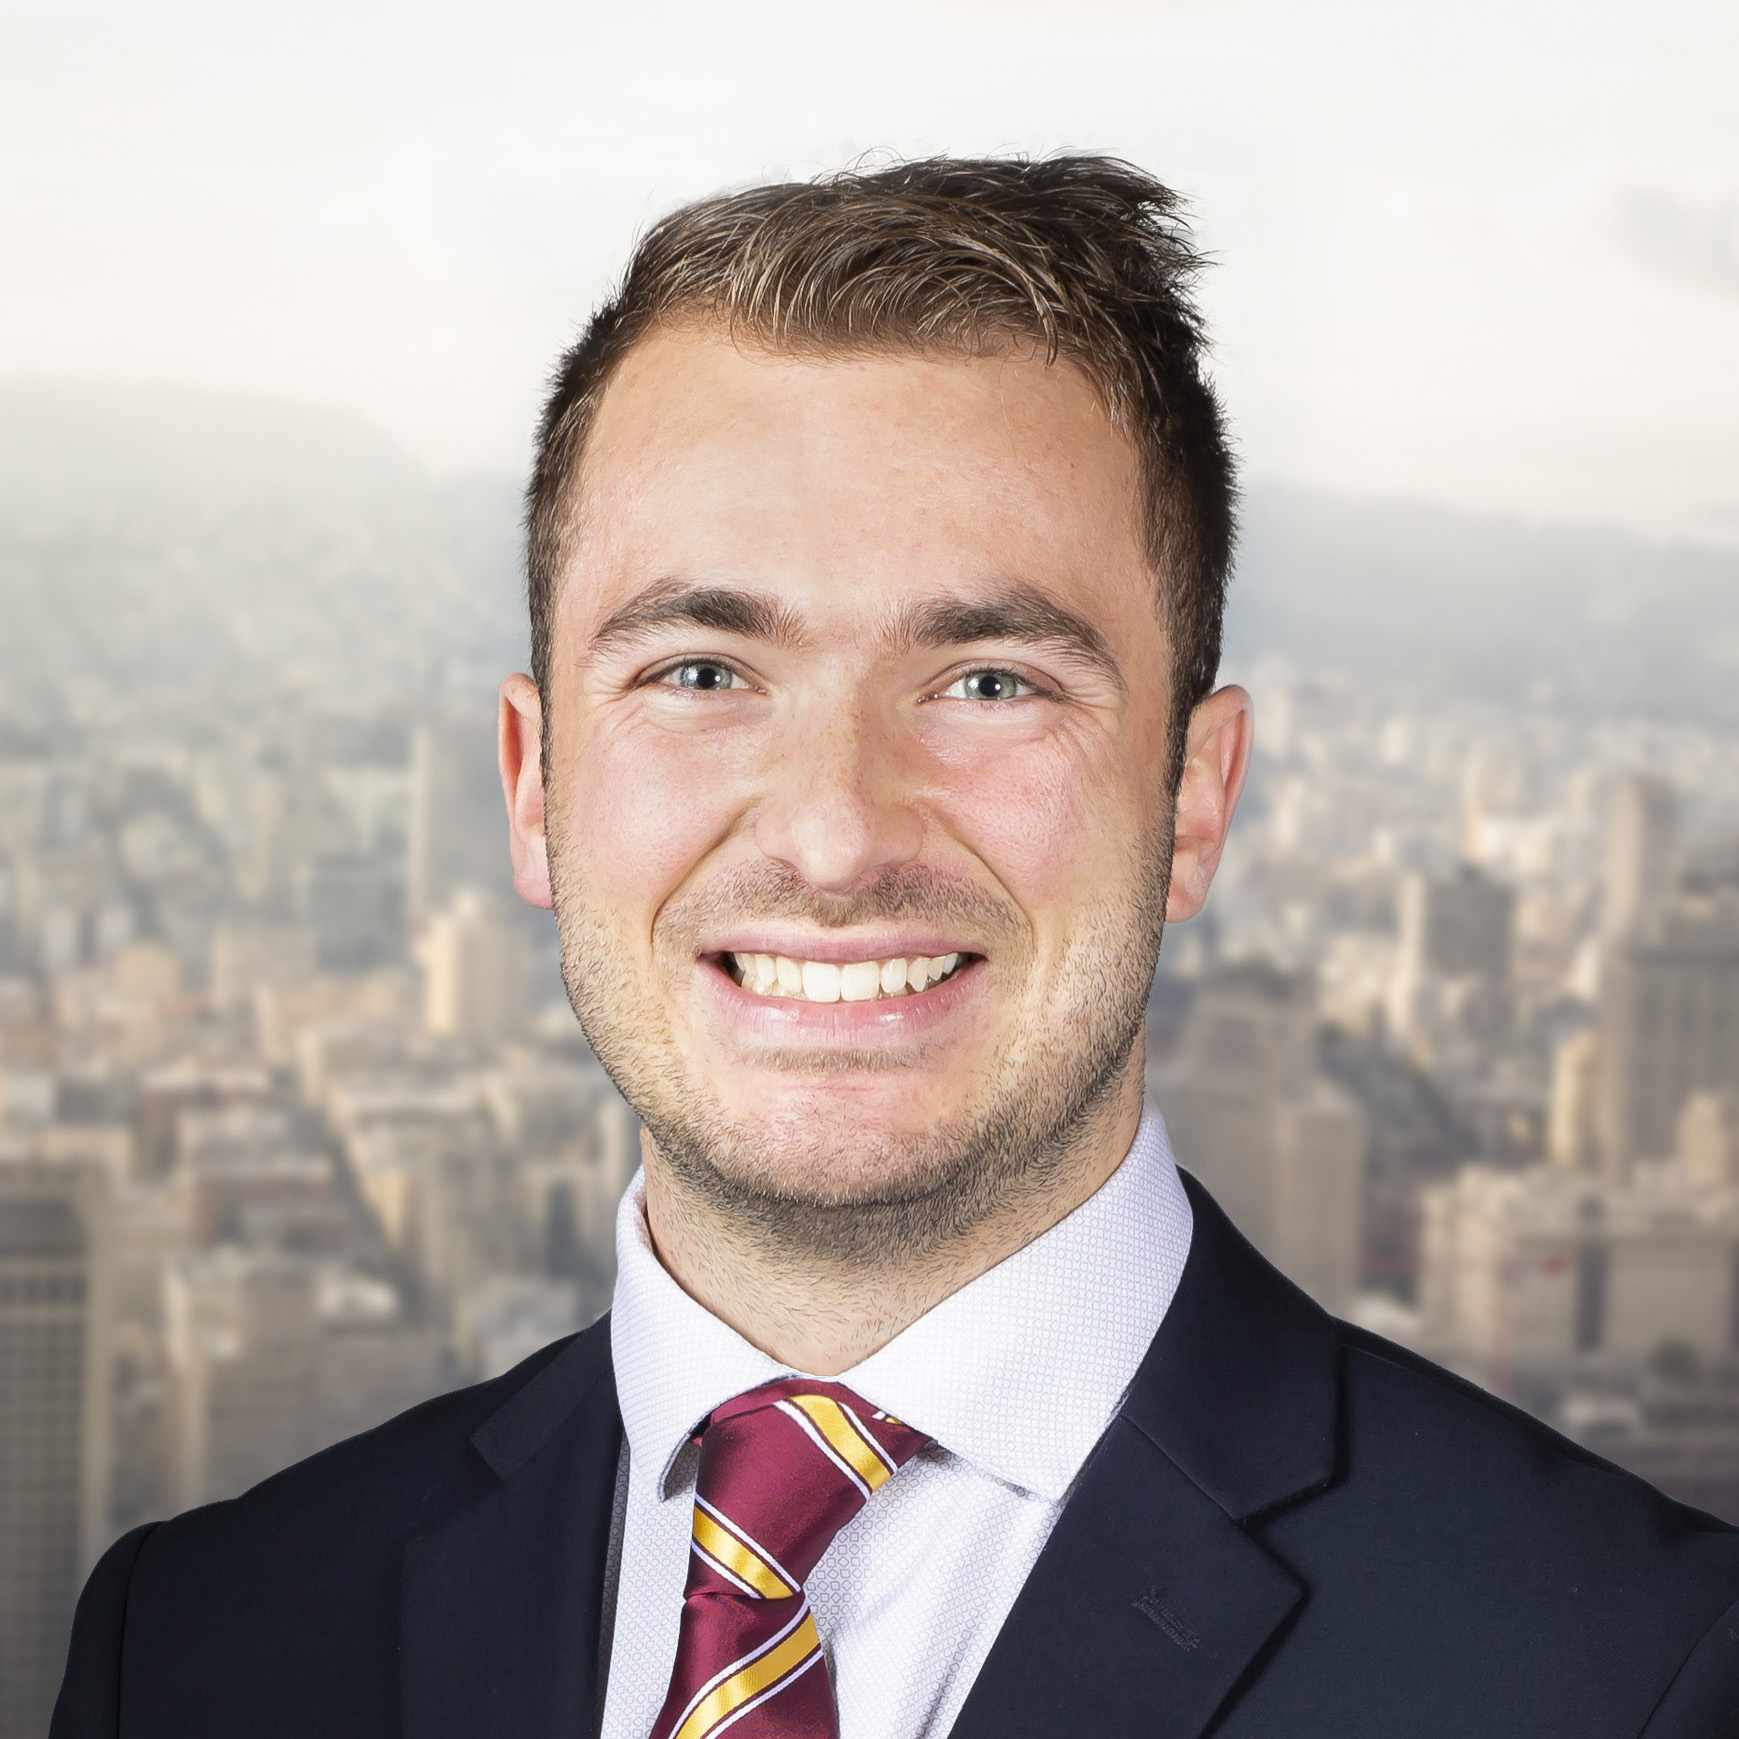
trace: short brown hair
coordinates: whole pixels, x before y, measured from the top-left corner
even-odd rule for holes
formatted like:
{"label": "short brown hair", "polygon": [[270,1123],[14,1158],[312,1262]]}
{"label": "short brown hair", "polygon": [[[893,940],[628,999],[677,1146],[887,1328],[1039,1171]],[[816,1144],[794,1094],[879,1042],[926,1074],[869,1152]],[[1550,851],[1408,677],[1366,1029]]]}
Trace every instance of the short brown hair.
{"label": "short brown hair", "polygon": [[818,357],[905,353],[985,355],[1032,339],[1083,369],[1117,430],[1132,439],[1138,455],[1147,554],[1154,570],[1156,612],[1173,650],[1168,792],[1176,793],[1189,713],[1214,687],[1220,656],[1225,594],[1235,537],[1238,490],[1218,397],[1199,367],[1206,334],[1189,289],[1205,258],[1191,246],[1181,197],[1124,160],[1098,155],[1054,155],[1045,159],[928,157],[869,172],[844,170],[809,181],[753,186],[696,201],[663,217],[639,240],[619,286],[559,360],[541,417],[524,513],[533,677],[543,700],[548,752],[550,626],[558,582],[573,554],[583,450],[605,389],[628,350],[658,325],[708,316],[771,352]]}

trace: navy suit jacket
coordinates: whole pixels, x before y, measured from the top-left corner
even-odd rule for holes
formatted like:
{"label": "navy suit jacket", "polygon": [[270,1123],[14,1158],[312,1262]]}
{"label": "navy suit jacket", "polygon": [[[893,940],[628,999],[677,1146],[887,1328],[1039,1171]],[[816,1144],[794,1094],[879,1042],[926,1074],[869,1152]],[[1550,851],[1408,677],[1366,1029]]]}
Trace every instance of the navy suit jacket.
{"label": "navy suit jacket", "polygon": [[[1208,1739],[1735,1739],[1739,1734],[1739,1529],[1675,1501],[1457,1375],[1327,1313],[1253,1249],[1195,1176],[1180,1168],[1196,1217],[1182,1282],[1121,1408],[1090,1457],[951,1730],[954,1739]],[[493,1379],[434,1399],[282,1471],[240,1496],[132,1529],[109,1546],[81,1593],[50,1739],[591,1739],[598,1705],[599,1612],[621,1430],[606,1317]]]}

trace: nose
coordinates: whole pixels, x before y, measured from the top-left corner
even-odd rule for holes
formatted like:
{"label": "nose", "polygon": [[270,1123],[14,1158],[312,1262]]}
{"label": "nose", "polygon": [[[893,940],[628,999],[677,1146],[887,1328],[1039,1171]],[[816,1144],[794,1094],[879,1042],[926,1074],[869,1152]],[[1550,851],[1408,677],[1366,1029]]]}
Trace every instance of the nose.
{"label": "nose", "polygon": [[843,892],[917,856],[924,825],[915,805],[896,725],[872,702],[847,703],[837,700],[819,709],[805,708],[791,722],[790,732],[775,744],[754,829],[755,842],[766,855],[790,866],[814,887]]}

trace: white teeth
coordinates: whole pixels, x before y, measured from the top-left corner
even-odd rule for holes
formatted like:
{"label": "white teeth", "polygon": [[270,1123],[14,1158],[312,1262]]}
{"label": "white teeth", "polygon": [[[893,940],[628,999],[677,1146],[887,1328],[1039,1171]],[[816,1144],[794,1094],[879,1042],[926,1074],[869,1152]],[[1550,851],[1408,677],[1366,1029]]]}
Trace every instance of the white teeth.
{"label": "white teeth", "polygon": [[739,984],[758,995],[799,997],[818,1002],[874,1000],[924,991],[955,970],[964,957],[959,951],[936,957],[918,957],[848,963],[802,961],[785,956],[744,952],[726,956],[732,976]]}
{"label": "white teeth", "polygon": [[845,1001],[858,1001],[874,999],[877,995],[880,987],[880,969],[875,961],[861,963],[854,963],[843,966],[839,973],[840,995]]}
{"label": "white teeth", "polygon": [[840,999],[842,970],[838,964],[805,960],[801,966],[803,994],[811,1002],[830,1003]]}

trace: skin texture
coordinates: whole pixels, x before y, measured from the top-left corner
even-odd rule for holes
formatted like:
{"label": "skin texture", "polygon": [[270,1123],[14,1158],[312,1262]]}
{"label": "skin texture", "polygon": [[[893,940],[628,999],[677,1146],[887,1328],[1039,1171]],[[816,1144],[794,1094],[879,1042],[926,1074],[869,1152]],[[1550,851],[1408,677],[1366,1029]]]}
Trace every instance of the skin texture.
{"label": "skin texture", "polygon": [[[648,1222],[661,1262],[693,1297],[783,1364],[823,1377],[849,1369],[941,1299],[1045,1230],[1101,1186],[1129,1149],[1142,1109],[1145,1003],[1165,922],[1188,919],[1204,904],[1249,762],[1251,697],[1228,684],[1195,708],[1177,801],[1163,787],[1169,663],[1140,541],[1134,454],[1075,367],[1032,356],[799,360],[735,346],[713,328],[658,331],[632,351],[605,394],[586,459],[584,531],[552,621],[550,766],[540,764],[540,697],[522,672],[500,685],[499,754],[517,892],[556,913],[568,997],[598,1058],[642,1120]],[[747,1035],[702,995],[700,950],[729,927],[782,921],[809,935],[901,924],[939,930],[985,957],[980,994],[930,1034],[894,1048],[841,1041],[798,1048]],[[1041,586],[1099,629],[1124,683],[1025,643],[996,639],[914,650],[883,647],[878,630],[901,603],[1015,579]],[[670,575],[773,594],[804,626],[802,648],[693,624],[663,626],[646,642],[589,655],[594,628],[646,585]]]}

